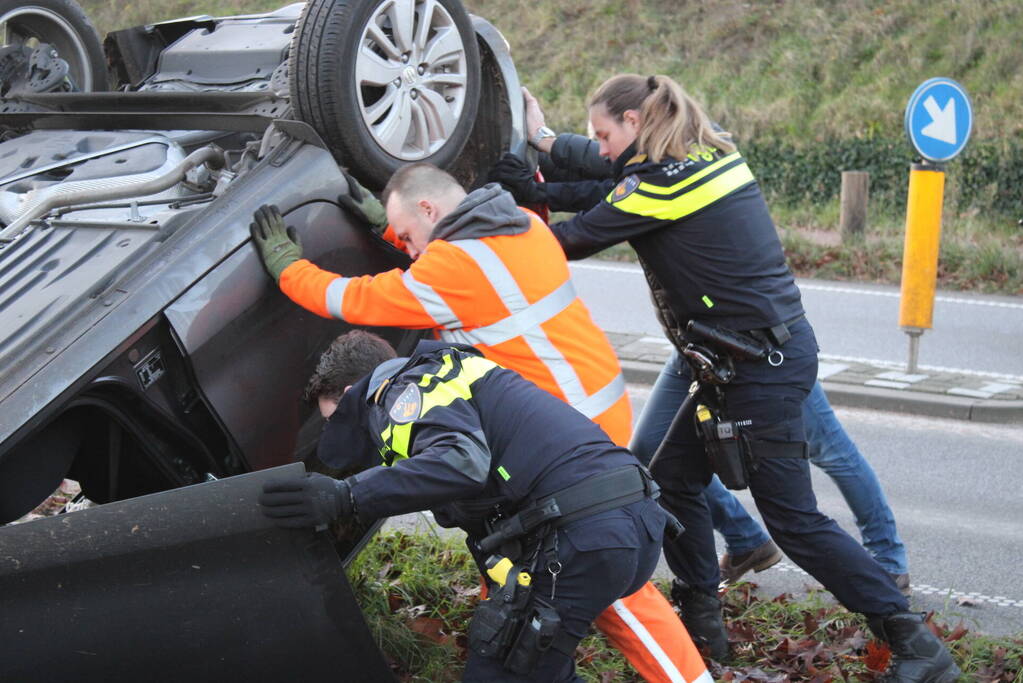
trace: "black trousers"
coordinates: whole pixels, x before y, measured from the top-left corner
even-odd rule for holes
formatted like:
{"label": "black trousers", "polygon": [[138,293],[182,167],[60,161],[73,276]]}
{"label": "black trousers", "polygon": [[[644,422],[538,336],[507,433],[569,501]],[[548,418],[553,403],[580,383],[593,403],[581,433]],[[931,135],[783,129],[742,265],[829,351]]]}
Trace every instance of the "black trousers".
{"label": "black trousers", "polygon": [[[549,599],[553,590],[552,602],[562,622],[562,626],[576,643],[586,635],[593,620],[616,600],[640,589],[651,577],[660,556],[665,518],[657,503],[648,498],[615,510],[611,510],[578,520],[558,530],[558,556],[562,569],[555,582],[544,566],[543,556],[533,576],[534,593]],[[462,681],[477,683],[558,683],[583,681],[576,674],[573,656],[552,649],[545,652],[533,674],[519,675],[506,670],[501,661],[480,656],[470,651]]]}
{"label": "black trousers", "polygon": [[[848,609],[870,615],[887,615],[908,609],[908,604],[886,571],[853,538],[817,509],[807,460],[792,458],[762,458],[750,479],[750,490],[770,535],[790,559],[824,585]],[[724,388],[726,416],[735,421],[749,421],[748,430],[758,440],[782,442],[805,442],[801,406],[815,381],[817,370],[817,344],[809,323],[803,320],[792,327],[793,336],[782,348],[785,358],[780,367],[771,367],[766,361],[736,363],[736,378]],[[714,544],[712,520],[702,491],[711,477],[704,448],[693,425],[674,436],[652,471],[662,490],[661,501],[687,529],[677,541],[665,545],[665,557],[674,574],[689,585],[714,595],[721,579]]]}

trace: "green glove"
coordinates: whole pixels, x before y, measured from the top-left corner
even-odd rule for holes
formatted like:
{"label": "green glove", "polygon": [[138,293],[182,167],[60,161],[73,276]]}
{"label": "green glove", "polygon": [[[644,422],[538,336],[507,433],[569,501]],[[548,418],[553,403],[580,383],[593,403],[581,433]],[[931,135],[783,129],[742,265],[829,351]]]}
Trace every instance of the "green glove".
{"label": "green glove", "polygon": [[250,224],[250,231],[265,267],[274,280],[279,282],[280,276],[283,270],[302,257],[302,247],[296,231],[291,225],[286,228],[281,214],[276,205],[263,205],[254,212],[254,222]]}
{"label": "green glove", "polygon": [[352,176],[342,169],[342,173],[348,183],[348,193],[339,195],[338,202],[361,220],[367,223],[377,232],[383,232],[388,223],[384,206],[371,192],[364,187]]}

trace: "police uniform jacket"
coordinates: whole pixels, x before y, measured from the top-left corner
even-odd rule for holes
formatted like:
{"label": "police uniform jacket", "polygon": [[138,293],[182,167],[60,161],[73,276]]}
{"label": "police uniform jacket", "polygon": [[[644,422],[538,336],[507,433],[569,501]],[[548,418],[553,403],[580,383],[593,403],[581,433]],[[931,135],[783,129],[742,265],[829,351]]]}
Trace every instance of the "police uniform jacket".
{"label": "police uniform jacket", "polygon": [[614,187],[612,163],[599,155],[599,145],[591,139],[575,134],[560,134],[555,139],[550,154],[539,153],[539,166],[545,181],[543,187],[547,206],[552,211],[578,212],[588,210],[600,202]]}
{"label": "police uniform jacket", "polygon": [[374,373],[347,391],[322,436],[317,454],[328,466],[370,468],[348,479],[357,516],[363,521],[432,508],[439,524],[462,527],[472,535],[481,533],[480,522],[498,506],[504,512],[515,513],[524,503],[550,494],[603,471],[637,463],[630,452],[611,443],[599,427],[563,401],[487,359],[471,347],[453,346],[443,342],[423,341],[410,358],[398,358],[380,365]]}
{"label": "police uniform jacket", "polygon": [[779,238],[758,185],[742,156],[737,152],[727,154],[713,148],[691,153],[684,159],[667,158],[655,163],[629,149],[611,166],[617,185],[597,206],[551,228],[571,260],[586,257],[626,239],[637,252],[649,282],[658,311],[672,340],[679,346],[686,321],[693,319],[741,331],[769,328],[795,320],[803,314],[799,291],[784,258]]}

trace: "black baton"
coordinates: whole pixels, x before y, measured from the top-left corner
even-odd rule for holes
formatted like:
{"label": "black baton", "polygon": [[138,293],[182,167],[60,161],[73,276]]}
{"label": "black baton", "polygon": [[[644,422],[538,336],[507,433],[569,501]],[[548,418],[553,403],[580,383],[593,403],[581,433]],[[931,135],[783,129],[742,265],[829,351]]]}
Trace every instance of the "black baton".
{"label": "black baton", "polygon": [[697,398],[701,392],[702,386],[694,380],[686,397],[678,409],[663,439],[647,466],[648,470],[652,471],[657,461],[667,449],[667,444],[680,434],[683,429],[691,427],[688,423],[695,409]]}

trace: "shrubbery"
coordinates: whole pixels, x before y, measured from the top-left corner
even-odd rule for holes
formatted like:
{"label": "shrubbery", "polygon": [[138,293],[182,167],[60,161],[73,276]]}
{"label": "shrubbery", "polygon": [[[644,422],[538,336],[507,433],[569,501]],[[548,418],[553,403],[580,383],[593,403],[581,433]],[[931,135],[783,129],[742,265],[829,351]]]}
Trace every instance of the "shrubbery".
{"label": "shrubbery", "polygon": [[[792,204],[806,202],[821,203],[838,200],[841,184],[841,172],[845,170],[867,171],[870,175],[870,200],[872,208],[903,211],[906,203],[909,165],[913,159],[910,146],[904,138],[874,138],[870,139],[832,139],[801,145],[770,139],[739,141],[741,149],[758,179],[771,199]],[[986,214],[998,214],[1018,218],[1023,217],[1023,145],[1013,142],[971,142],[962,154],[946,166],[945,208],[961,212],[973,210]]]}

